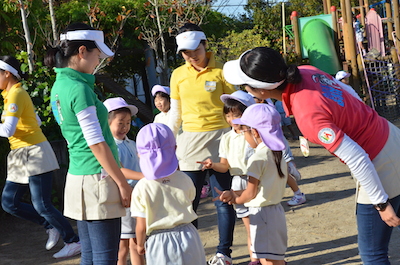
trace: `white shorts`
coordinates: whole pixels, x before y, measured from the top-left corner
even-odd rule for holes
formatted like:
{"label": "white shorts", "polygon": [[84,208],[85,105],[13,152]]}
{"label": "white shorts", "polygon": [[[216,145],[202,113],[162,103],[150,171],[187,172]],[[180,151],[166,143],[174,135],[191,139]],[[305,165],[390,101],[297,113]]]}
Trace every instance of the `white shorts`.
{"label": "white shorts", "polygon": [[279,204],[263,207],[249,207],[250,215],[250,226],[251,248],[253,258],[260,258],[276,260],[283,260],[287,249],[287,231],[285,213],[281,204]]}
{"label": "white shorts", "polygon": [[187,224],[183,224],[171,229],[159,230],[153,231],[145,243],[146,255],[146,264],[172,264],[177,265],[200,264],[202,265],[206,263],[204,248],[197,230],[191,223]]}
{"label": "white shorts", "polygon": [[126,215],[122,217],[121,218],[121,239],[125,239],[136,238],[135,230],[136,226],[136,218],[132,217],[131,216],[130,208],[125,208],[126,212]]}
{"label": "white shorts", "polygon": [[[231,189],[235,191],[244,190],[247,188],[247,176],[241,176],[235,175],[237,176],[233,176],[232,181]],[[244,206],[244,204],[235,204],[234,207],[236,212],[237,218],[243,218],[248,216],[249,215],[249,211],[248,207]]]}

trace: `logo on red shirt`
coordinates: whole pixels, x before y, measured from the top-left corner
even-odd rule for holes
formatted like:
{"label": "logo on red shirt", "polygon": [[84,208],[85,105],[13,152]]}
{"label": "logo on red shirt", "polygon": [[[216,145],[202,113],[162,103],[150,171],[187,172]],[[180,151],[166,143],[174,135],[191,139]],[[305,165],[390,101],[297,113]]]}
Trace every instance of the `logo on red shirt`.
{"label": "logo on red shirt", "polygon": [[322,128],[318,133],[318,137],[321,142],[327,144],[331,144],[335,139],[335,132],[330,128]]}

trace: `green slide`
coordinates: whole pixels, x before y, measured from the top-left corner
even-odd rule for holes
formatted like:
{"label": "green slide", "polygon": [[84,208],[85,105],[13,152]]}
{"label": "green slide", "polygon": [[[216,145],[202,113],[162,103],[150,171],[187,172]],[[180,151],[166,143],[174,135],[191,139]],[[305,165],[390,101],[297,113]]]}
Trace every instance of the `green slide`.
{"label": "green slide", "polygon": [[322,19],[314,18],[307,21],[301,28],[301,41],[303,48],[306,52],[310,61],[310,64],[328,73],[333,75],[337,72],[342,69],[341,63],[339,61],[336,51],[332,34],[333,32],[329,24]]}

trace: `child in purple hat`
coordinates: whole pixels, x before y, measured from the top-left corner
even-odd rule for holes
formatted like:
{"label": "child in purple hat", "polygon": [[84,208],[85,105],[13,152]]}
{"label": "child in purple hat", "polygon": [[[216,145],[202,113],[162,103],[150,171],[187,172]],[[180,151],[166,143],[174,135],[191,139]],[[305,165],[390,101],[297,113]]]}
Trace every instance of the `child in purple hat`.
{"label": "child in purple hat", "polygon": [[[132,116],[136,115],[138,111],[137,107],[133,105],[128,105],[124,99],[120,97],[106,99],[103,103],[106,107],[108,111],[108,121],[112,135],[117,146],[119,159],[123,168],[121,170],[126,178],[129,185],[134,188],[139,179],[143,178],[143,174],[140,171],[139,160],[136,148],[136,143],[127,137],[127,134],[130,130],[131,126]],[[118,254],[118,261],[117,265],[126,265],[127,263],[128,254],[130,254],[130,258],[132,265],[144,265],[144,260],[143,256],[139,255],[136,250],[136,241],[135,228],[136,224],[135,219],[131,217],[130,208],[125,208],[126,212],[125,216],[121,217],[121,235]]]}
{"label": "child in purple hat", "polygon": [[198,218],[192,207],[192,202],[195,198],[196,192],[193,182],[186,174],[178,170],[178,160],[175,154],[176,143],[174,135],[167,125],[157,123],[153,123],[145,126],[140,130],[137,136],[137,149],[140,156],[140,166],[145,178],[139,181],[132,193],[131,207],[132,217],[136,217],[137,223],[136,229],[137,241],[137,250],[140,255],[146,254],[146,264],[174,264],[178,265],[197,264],[206,264],[204,248],[197,230],[191,222]]}
{"label": "child in purple hat", "polygon": [[[232,204],[243,204],[249,208],[251,249],[253,258],[259,259],[261,264],[266,264],[281,265],[285,264],[284,259],[287,246],[287,232],[285,214],[281,202],[284,195],[288,173],[287,165],[283,157],[282,152],[285,148],[285,143],[283,133],[280,124],[280,115],[274,107],[268,104],[253,104],[246,109],[241,118],[232,120],[232,123],[238,126],[244,134],[246,140],[252,148],[255,148],[255,153],[248,159],[247,168],[248,181],[246,190],[236,191],[217,191],[220,196],[215,199]],[[261,237],[255,235],[267,235]]]}

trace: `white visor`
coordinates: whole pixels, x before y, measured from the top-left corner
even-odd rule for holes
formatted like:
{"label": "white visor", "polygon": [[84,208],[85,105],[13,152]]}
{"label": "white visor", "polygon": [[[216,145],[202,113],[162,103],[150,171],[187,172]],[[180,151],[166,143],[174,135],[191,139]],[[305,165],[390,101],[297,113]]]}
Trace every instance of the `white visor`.
{"label": "white visor", "polygon": [[21,77],[18,72],[18,70],[13,67],[5,62],[1,60],[0,61],[0,69],[10,72],[12,74],[19,80],[21,79]]}
{"label": "white visor", "polygon": [[249,50],[243,53],[242,53],[239,59],[226,62],[223,67],[223,73],[225,78],[228,83],[235,85],[243,85],[245,84],[255,88],[270,90],[275,89],[285,81],[285,79],[281,80],[282,81],[272,83],[264,82],[254,79],[246,75],[242,70],[240,66],[240,62],[242,57],[251,50]]}
{"label": "white visor", "polygon": [[205,34],[203,33],[205,32],[197,31],[186,31],[176,36],[176,41],[178,46],[177,51],[177,53],[182,50],[195,50],[199,45],[201,41],[201,40],[205,40],[207,39]]}
{"label": "white visor", "polygon": [[77,30],[75,31],[69,31],[65,34],[61,34],[60,36],[60,40],[83,40],[94,41],[97,47],[101,52],[100,58],[105,58],[113,56],[114,54],[108,47],[104,42],[104,35],[102,31],[98,30]]}

